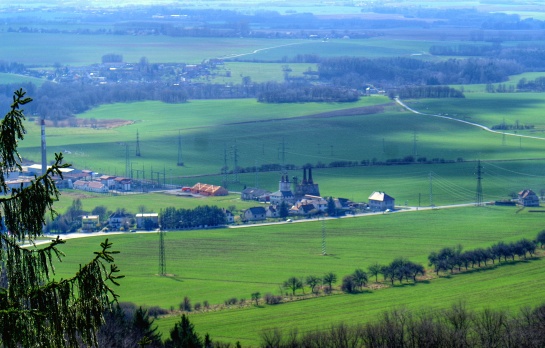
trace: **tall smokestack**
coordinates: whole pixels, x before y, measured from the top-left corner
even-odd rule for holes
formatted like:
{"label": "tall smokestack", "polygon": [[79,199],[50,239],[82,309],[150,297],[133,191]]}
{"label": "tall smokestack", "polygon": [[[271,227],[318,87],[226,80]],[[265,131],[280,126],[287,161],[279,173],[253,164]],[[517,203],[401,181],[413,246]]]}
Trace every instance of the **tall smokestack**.
{"label": "tall smokestack", "polygon": [[309,184],[313,184],[312,172],[312,168],[310,166],[309,171],[309,175],[308,182]]}
{"label": "tall smokestack", "polygon": [[42,162],[42,175],[46,174],[47,169],[46,150],[46,145],[45,126],[45,122],[43,118],[41,120],[41,142]]}

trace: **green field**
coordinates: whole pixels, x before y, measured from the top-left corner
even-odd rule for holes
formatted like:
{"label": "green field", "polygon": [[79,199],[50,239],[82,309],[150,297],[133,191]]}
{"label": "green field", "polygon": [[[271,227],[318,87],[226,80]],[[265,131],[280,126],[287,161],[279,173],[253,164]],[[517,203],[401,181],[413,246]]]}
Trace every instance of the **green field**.
{"label": "green field", "polygon": [[[246,168],[275,163],[325,165],[335,161],[384,161],[410,156],[458,162],[462,159],[467,162],[438,165],[378,166],[315,169],[315,178],[324,196],[345,197],[357,201],[365,201],[370,193],[377,190],[387,191],[397,199],[398,205],[430,205],[430,172],[432,176],[433,204],[472,202],[475,196],[477,159],[485,166],[483,185],[486,200],[505,199],[511,193],[530,188],[537,192],[543,189],[543,159],[545,123],[539,111],[545,104],[541,93],[502,94],[471,93],[464,99],[422,100],[408,103],[415,109],[432,114],[443,113],[466,121],[481,123],[489,127],[504,122],[536,125],[534,129],[518,133],[540,139],[518,137],[514,135],[494,134],[464,123],[409,113],[383,97],[362,98],[360,102],[348,104],[260,104],[253,100],[197,100],[182,104],[165,104],[156,102],[104,105],[79,117],[130,120],[130,125],[106,129],[47,127],[48,152],[64,152],[66,160],[77,168],[88,168],[101,173],[124,175],[128,144],[130,165],[134,178],[144,170],[146,178],[151,178],[151,170],[165,173],[165,183],[193,186],[196,182],[222,184],[224,177],[220,173],[225,163],[232,171],[235,148],[239,167]],[[274,172],[238,174],[239,182],[228,184],[230,190],[239,191],[246,186],[258,186],[274,192],[278,187],[279,173]],[[28,122],[28,133],[20,151],[25,158],[39,161],[39,127]],[[330,111],[378,104],[385,105],[384,112],[375,114],[356,114],[348,116],[308,116]],[[176,166],[180,137],[184,167]],[[136,132],[140,139],[141,158],[135,156]],[[302,176],[299,171],[290,171],[289,176]]]}
{"label": "green field", "polygon": [[[511,242],[524,238],[533,238],[542,228],[542,215],[525,211],[517,213],[516,207],[472,207],[403,213],[331,220],[325,222],[327,234],[326,242],[328,256],[321,256],[322,236],[322,222],[295,223],[260,227],[178,232],[168,232],[165,236],[167,273],[173,276],[158,278],[158,237],[156,233],[115,235],[71,240],[62,249],[67,255],[63,263],[57,266],[57,277],[67,277],[97,249],[100,240],[108,236],[114,244],[114,249],[121,251],[116,261],[125,277],[117,291],[121,296],[121,300],[149,306],[159,306],[163,308],[177,308],[185,295],[194,303],[208,301],[214,306],[232,297],[249,299],[252,292],[279,294],[279,285],[290,276],[320,275],[330,271],[336,273],[339,279],[357,268],[366,268],[374,262],[388,263],[396,257],[405,257],[416,262],[427,264],[427,254],[444,246],[463,245],[466,250],[489,246],[499,241]],[[240,340],[246,345],[255,345],[258,333],[265,327],[300,327],[304,331],[324,327],[336,322],[356,323],[371,320],[379,313],[389,308],[405,306],[412,309],[425,308],[444,308],[461,299],[465,300],[471,308],[493,307],[514,310],[523,305],[537,305],[543,300],[536,289],[543,285],[542,277],[538,276],[542,267],[542,259],[496,269],[451,277],[418,284],[374,291],[359,295],[339,295],[264,308],[235,309],[191,315],[198,331],[202,333],[209,332],[213,338],[232,341]],[[175,318],[157,320],[164,333],[174,324]]]}

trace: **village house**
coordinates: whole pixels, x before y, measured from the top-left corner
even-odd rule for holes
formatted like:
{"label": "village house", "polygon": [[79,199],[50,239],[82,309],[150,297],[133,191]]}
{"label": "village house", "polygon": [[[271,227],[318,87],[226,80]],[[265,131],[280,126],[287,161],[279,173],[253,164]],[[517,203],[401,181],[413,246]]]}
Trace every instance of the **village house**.
{"label": "village house", "polygon": [[319,196],[308,195],[304,195],[298,203],[299,203],[303,205],[313,205],[315,209],[324,212],[327,210],[328,202],[323,198]]}
{"label": "village house", "polygon": [[539,198],[533,191],[529,189],[526,189],[518,193],[518,200],[519,204],[525,207],[538,207],[540,206],[540,202]]}
{"label": "village house", "polygon": [[315,214],[317,214],[319,211],[315,208],[313,204],[299,204],[291,207],[289,211],[289,214],[294,215],[309,216]]}
{"label": "village house", "polygon": [[254,207],[247,209],[243,212],[242,219],[244,221],[254,221],[265,220],[266,218],[266,209],[263,207]]}
{"label": "village house", "polygon": [[378,191],[372,193],[369,197],[369,208],[374,211],[394,210],[395,206],[395,199],[384,192]]}
{"label": "village house", "polygon": [[228,210],[224,209],[222,209],[224,214],[225,214],[227,224],[228,223],[234,223],[235,218],[232,212]]}
{"label": "village house", "polygon": [[279,208],[271,205],[266,208],[266,214],[267,218],[278,218],[280,215]]}
{"label": "village house", "polygon": [[81,227],[82,232],[90,232],[97,231],[99,227],[100,221],[100,219],[98,215],[83,215],[82,218],[82,229]]}
{"label": "village house", "polygon": [[110,215],[108,221],[108,225],[110,230],[119,230],[123,227],[124,228],[128,228],[130,223],[130,220],[134,217],[130,214],[126,213],[120,211],[116,212],[115,212]]}
{"label": "village house", "polygon": [[270,200],[270,196],[271,192],[267,190],[251,187],[253,188],[245,188],[241,193],[241,199],[244,200],[253,200],[263,202],[267,202]]}

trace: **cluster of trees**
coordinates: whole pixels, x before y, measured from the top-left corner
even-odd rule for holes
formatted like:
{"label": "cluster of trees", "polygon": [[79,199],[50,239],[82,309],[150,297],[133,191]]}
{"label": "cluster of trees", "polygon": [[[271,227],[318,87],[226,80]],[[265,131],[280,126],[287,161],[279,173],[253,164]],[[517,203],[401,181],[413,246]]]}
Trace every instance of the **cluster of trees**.
{"label": "cluster of trees", "polygon": [[226,216],[224,210],[216,206],[199,206],[193,209],[189,209],[169,207],[160,211],[160,224],[162,229],[178,229],[197,228],[207,226],[218,226],[226,224]]}
{"label": "cluster of trees", "polygon": [[[454,248],[450,247],[443,248],[437,252],[435,251],[428,255],[429,265],[434,267],[434,271],[438,274],[442,271],[447,272],[447,271],[454,272],[455,267],[460,271],[463,266],[466,270],[470,267],[474,268],[475,266],[480,267],[482,265],[486,266],[489,261],[493,263],[496,261],[501,262],[502,256],[505,262],[510,257],[513,261],[516,256],[520,258],[527,258],[527,255],[533,256],[536,248],[536,242],[526,239],[522,239],[516,242],[507,243],[501,242],[495,244],[488,248],[480,248],[467,251],[463,251],[461,244]],[[545,242],[545,231],[543,234],[538,235],[538,240],[541,244]]]}
{"label": "cluster of trees", "polygon": [[498,84],[495,88],[495,86],[491,84],[487,84],[485,88],[486,92],[489,93],[514,93],[515,89],[514,85]]}
{"label": "cluster of trees", "polygon": [[333,84],[353,88],[361,87],[361,80],[374,85],[391,86],[396,87],[406,85],[424,85],[431,84],[436,85],[459,84],[492,83],[506,81],[509,75],[517,74],[523,71],[523,67],[511,60],[490,59],[482,58],[460,59],[451,59],[439,62],[434,62],[404,57],[372,59],[357,57],[336,57],[322,60],[318,66],[319,75],[321,80],[329,81]]}
{"label": "cluster of trees", "polygon": [[525,78],[520,79],[518,83],[517,84],[517,91],[522,92],[541,92],[545,91],[545,77],[539,77],[533,80],[528,80]]}
{"label": "cluster of trees", "polygon": [[[399,280],[400,285],[405,278],[407,282],[411,280],[416,283],[416,278],[418,275],[425,276],[425,268],[421,265],[408,260],[403,258],[397,258],[390,263],[391,264],[385,266],[381,266],[379,269],[385,280],[389,280],[393,286],[395,280]],[[377,268],[377,264],[371,266],[370,271],[371,269],[372,273],[376,277]]]}
{"label": "cluster of trees", "polygon": [[434,55],[455,56],[466,56],[483,57],[489,59],[508,60],[514,62],[524,71],[540,71],[544,69],[545,65],[545,60],[544,55],[545,47],[533,45],[503,46],[498,42],[487,45],[459,45],[455,46],[449,45],[434,45],[429,48],[429,53]]}
{"label": "cluster of trees", "polygon": [[518,314],[501,310],[485,309],[479,312],[468,310],[464,303],[455,303],[451,308],[440,311],[421,311],[417,313],[404,309],[395,309],[384,313],[377,321],[359,325],[338,324],[326,329],[300,333],[295,330],[286,333],[278,329],[267,329],[260,334],[260,348],[349,347],[359,348],[382,347],[474,347],[478,348],[495,347],[503,348],[514,347],[545,347],[545,304],[534,308],[522,308]]}
{"label": "cluster of trees", "polygon": [[465,98],[465,97],[462,91],[446,86],[429,86],[435,82],[427,81],[428,86],[412,86],[405,87],[395,90],[397,91],[391,90],[389,93],[390,97],[393,97],[395,93],[399,98],[406,99],[429,98]]}
{"label": "cluster of trees", "polygon": [[[48,233],[69,233],[76,232],[82,228],[82,216],[87,215],[95,215],[99,216],[99,224],[96,228],[96,230],[106,227],[108,227],[108,217],[114,213],[114,211],[109,210],[105,205],[100,205],[93,208],[90,212],[83,209],[82,203],[80,199],[76,198],[63,214],[57,214],[52,220],[49,216],[46,220],[47,222],[44,231]],[[126,219],[122,226],[126,229],[133,227],[136,221],[133,217]],[[132,216],[133,214],[127,212],[125,208],[118,208],[115,212],[122,215]],[[143,213],[147,210],[144,206],[140,206],[139,211]]]}

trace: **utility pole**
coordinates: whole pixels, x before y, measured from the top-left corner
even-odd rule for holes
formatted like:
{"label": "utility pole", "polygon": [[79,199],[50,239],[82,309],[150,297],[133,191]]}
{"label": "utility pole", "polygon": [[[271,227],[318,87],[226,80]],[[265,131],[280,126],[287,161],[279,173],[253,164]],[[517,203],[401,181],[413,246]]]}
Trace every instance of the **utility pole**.
{"label": "utility pole", "polygon": [[235,139],[235,144],[233,150],[234,168],[233,173],[234,171],[234,182],[237,183],[239,182],[238,177],[238,150],[236,142],[236,140]]}
{"label": "utility pole", "polygon": [[226,187],[228,181],[227,166],[227,146],[224,142],[224,165],[222,169],[223,181],[223,186]]}
{"label": "utility pole", "polygon": [[255,178],[255,188],[256,188],[260,187],[257,185],[259,185],[258,180],[258,171],[257,160],[255,160],[254,168]]}
{"label": "utility pole", "polygon": [[323,216],[322,217],[322,254],[324,257],[327,253],[326,252],[326,235],[325,220]]}
{"label": "utility pole", "polygon": [[433,193],[432,176],[432,172],[430,172],[429,175],[429,193],[430,207],[434,208],[433,199]]}
{"label": "utility pole", "polygon": [[127,144],[125,144],[126,150],[126,156],[125,173],[125,177],[130,177],[130,166],[129,149],[129,145]]}
{"label": "utility pole", "polygon": [[483,204],[483,199],[482,182],[481,184],[482,178],[482,168],[480,160],[478,161],[477,170],[477,183],[476,202],[476,206],[482,206]]}

